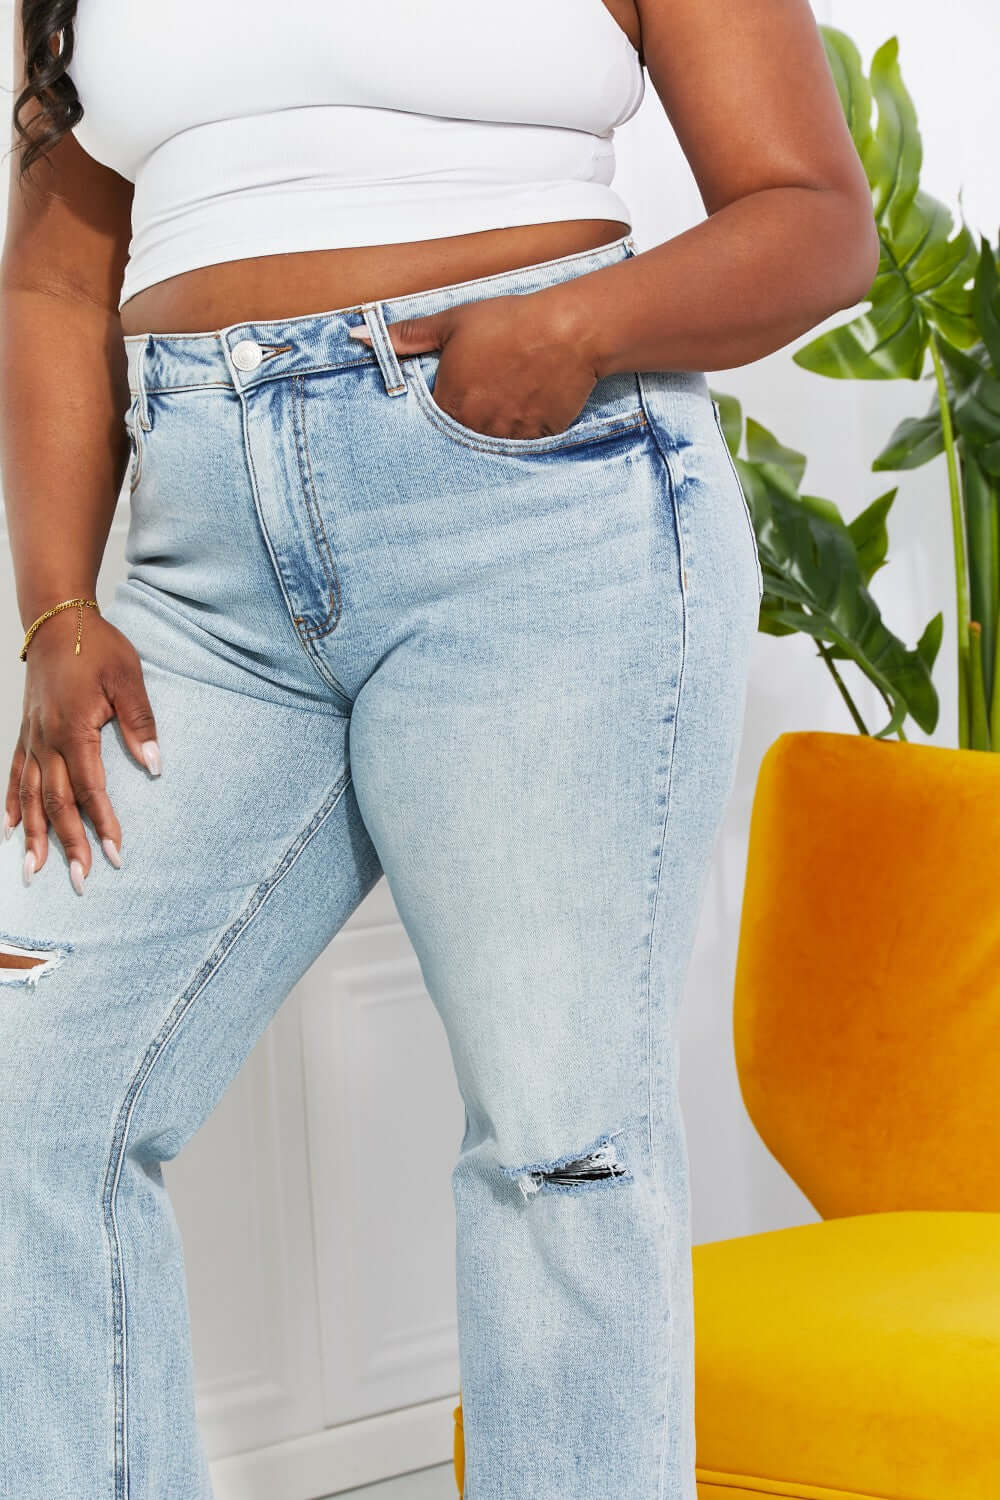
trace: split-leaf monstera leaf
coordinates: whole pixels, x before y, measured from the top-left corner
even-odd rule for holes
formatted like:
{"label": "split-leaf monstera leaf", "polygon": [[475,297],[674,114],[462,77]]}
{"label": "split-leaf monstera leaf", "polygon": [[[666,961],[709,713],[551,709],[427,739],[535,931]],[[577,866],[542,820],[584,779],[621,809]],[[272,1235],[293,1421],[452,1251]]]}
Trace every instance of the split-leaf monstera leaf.
{"label": "split-leaf monstera leaf", "polygon": [[[823,41],[851,134],[868,177],[881,247],[878,271],[866,299],[871,305],[854,319],[821,335],[795,352],[792,359],[805,369],[832,377],[872,379],[919,378],[923,371],[931,328],[962,349],[974,343],[977,337],[967,286],[976,265],[976,246],[965,224],[954,234],[951,210],[919,187],[922,147],[914,108],[899,71],[897,38],[889,38],[873,56],[869,81],[863,73],[859,52],[849,37],[833,27],[821,27]],[[872,126],[872,101],[878,105],[877,125]]]}

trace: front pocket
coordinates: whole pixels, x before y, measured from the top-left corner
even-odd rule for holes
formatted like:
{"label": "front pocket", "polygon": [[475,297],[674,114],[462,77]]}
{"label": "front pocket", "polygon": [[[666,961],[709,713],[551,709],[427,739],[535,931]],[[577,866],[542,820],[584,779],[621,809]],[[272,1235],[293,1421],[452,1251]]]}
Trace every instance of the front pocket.
{"label": "front pocket", "polygon": [[710,398],[716,425],[721,443],[727,457],[742,503],[752,544],[758,584],[758,598],[763,599],[764,583],[757,539],[751,510],[722,425],[719,404],[714,398]]}
{"label": "front pocket", "polygon": [[529,438],[500,437],[482,433],[464,425],[437,404],[427,377],[428,369],[436,371],[440,355],[433,351],[402,358],[400,363],[421,413],[431,425],[454,442],[484,453],[511,456],[529,456],[588,446],[644,429],[647,421],[635,375],[631,373],[606,376],[597,381],[580,412],[568,428],[558,433]]}

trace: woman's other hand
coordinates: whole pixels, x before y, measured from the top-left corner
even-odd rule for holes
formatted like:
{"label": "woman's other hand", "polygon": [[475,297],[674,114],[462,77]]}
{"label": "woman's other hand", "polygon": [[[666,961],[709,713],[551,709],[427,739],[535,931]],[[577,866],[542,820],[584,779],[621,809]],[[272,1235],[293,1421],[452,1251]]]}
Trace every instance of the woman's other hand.
{"label": "woman's other hand", "polygon": [[91,849],[82,814],[87,814],[111,864],[120,865],[121,828],[107,793],[100,751],[102,726],[117,714],[124,742],[135,759],[155,776],[160,769],[154,717],[145,687],[140,658],[132,643],[114,626],[91,610],[85,614],[80,656],[74,653],[78,617],[76,610],[65,610],[43,622],[28,644],[22,724],[13,757],[5,801],[5,835],[23,819],[26,850],[24,872],[27,881],[44,865],[48,852],[48,823],[65,849],[73,885],[80,894],[91,867]]}

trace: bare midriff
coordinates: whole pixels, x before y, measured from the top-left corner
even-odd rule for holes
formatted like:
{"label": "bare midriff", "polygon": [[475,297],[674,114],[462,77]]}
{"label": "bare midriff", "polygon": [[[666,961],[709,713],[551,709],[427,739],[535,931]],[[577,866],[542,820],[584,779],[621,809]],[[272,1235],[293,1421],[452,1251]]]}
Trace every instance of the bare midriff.
{"label": "bare midriff", "polygon": [[[193,269],[143,288],[121,306],[121,326],[124,334],[212,331],[243,321],[263,321],[329,311],[482,277],[597,247],[625,235],[631,226],[618,220],[586,219],[513,226],[402,243],[316,250],[248,257]],[[635,0],[603,0],[606,8],[641,55],[640,22]]]}
{"label": "bare midriff", "polygon": [[339,309],[490,275],[599,246],[627,234],[630,226],[617,220],[572,220],[503,228],[412,242],[287,253],[231,260],[174,275],[139,291],[122,305],[120,315],[123,334],[203,332],[245,321],[266,321]]}

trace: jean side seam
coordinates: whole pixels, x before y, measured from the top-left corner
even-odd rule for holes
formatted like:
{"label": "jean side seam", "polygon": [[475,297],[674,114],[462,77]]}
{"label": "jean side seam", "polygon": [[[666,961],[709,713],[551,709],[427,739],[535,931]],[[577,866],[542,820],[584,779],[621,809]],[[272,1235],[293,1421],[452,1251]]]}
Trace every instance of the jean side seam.
{"label": "jean side seam", "polygon": [[103,1197],[104,1222],[110,1256],[113,1335],[114,1455],[114,1500],[128,1500],[127,1357],[127,1309],[120,1242],[116,1212],[116,1196],[134,1108],[140,1094],[155,1065],[194,1004],[258,912],[344,795],[352,780],[349,767],[344,770],[305,828],[301,830],[271,874],[257,884],[249,901],[226,929],[167,1015],[133,1075],[118,1113],[110,1150]]}
{"label": "jean side seam", "polygon": [[[660,1183],[653,1139],[653,1065],[652,964],[663,862],[670,820],[677,728],[685,683],[689,626],[684,541],[677,491],[670,455],[664,446],[656,423],[650,419],[648,426],[663,461],[678,552],[678,586],[680,594],[682,618],[680,663],[672,706],[669,756],[666,775],[665,803],[660,832],[644,986],[647,1027],[647,1124],[650,1167],[661,1208],[666,1284],[670,1285],[666,1238],[667,1232],[665,1186]],[[668,1384],[663,1401],[663,1427],[660,1450],[660,1470],[655,1500],[664,1500],[667,1450],[666,1429],[669,1413],[669,1373],[673,1356],[674,1309],[669,1308],[665,1368],[668,1374]],[[640,375],[640,387],[645,405],[646,395]]]}

